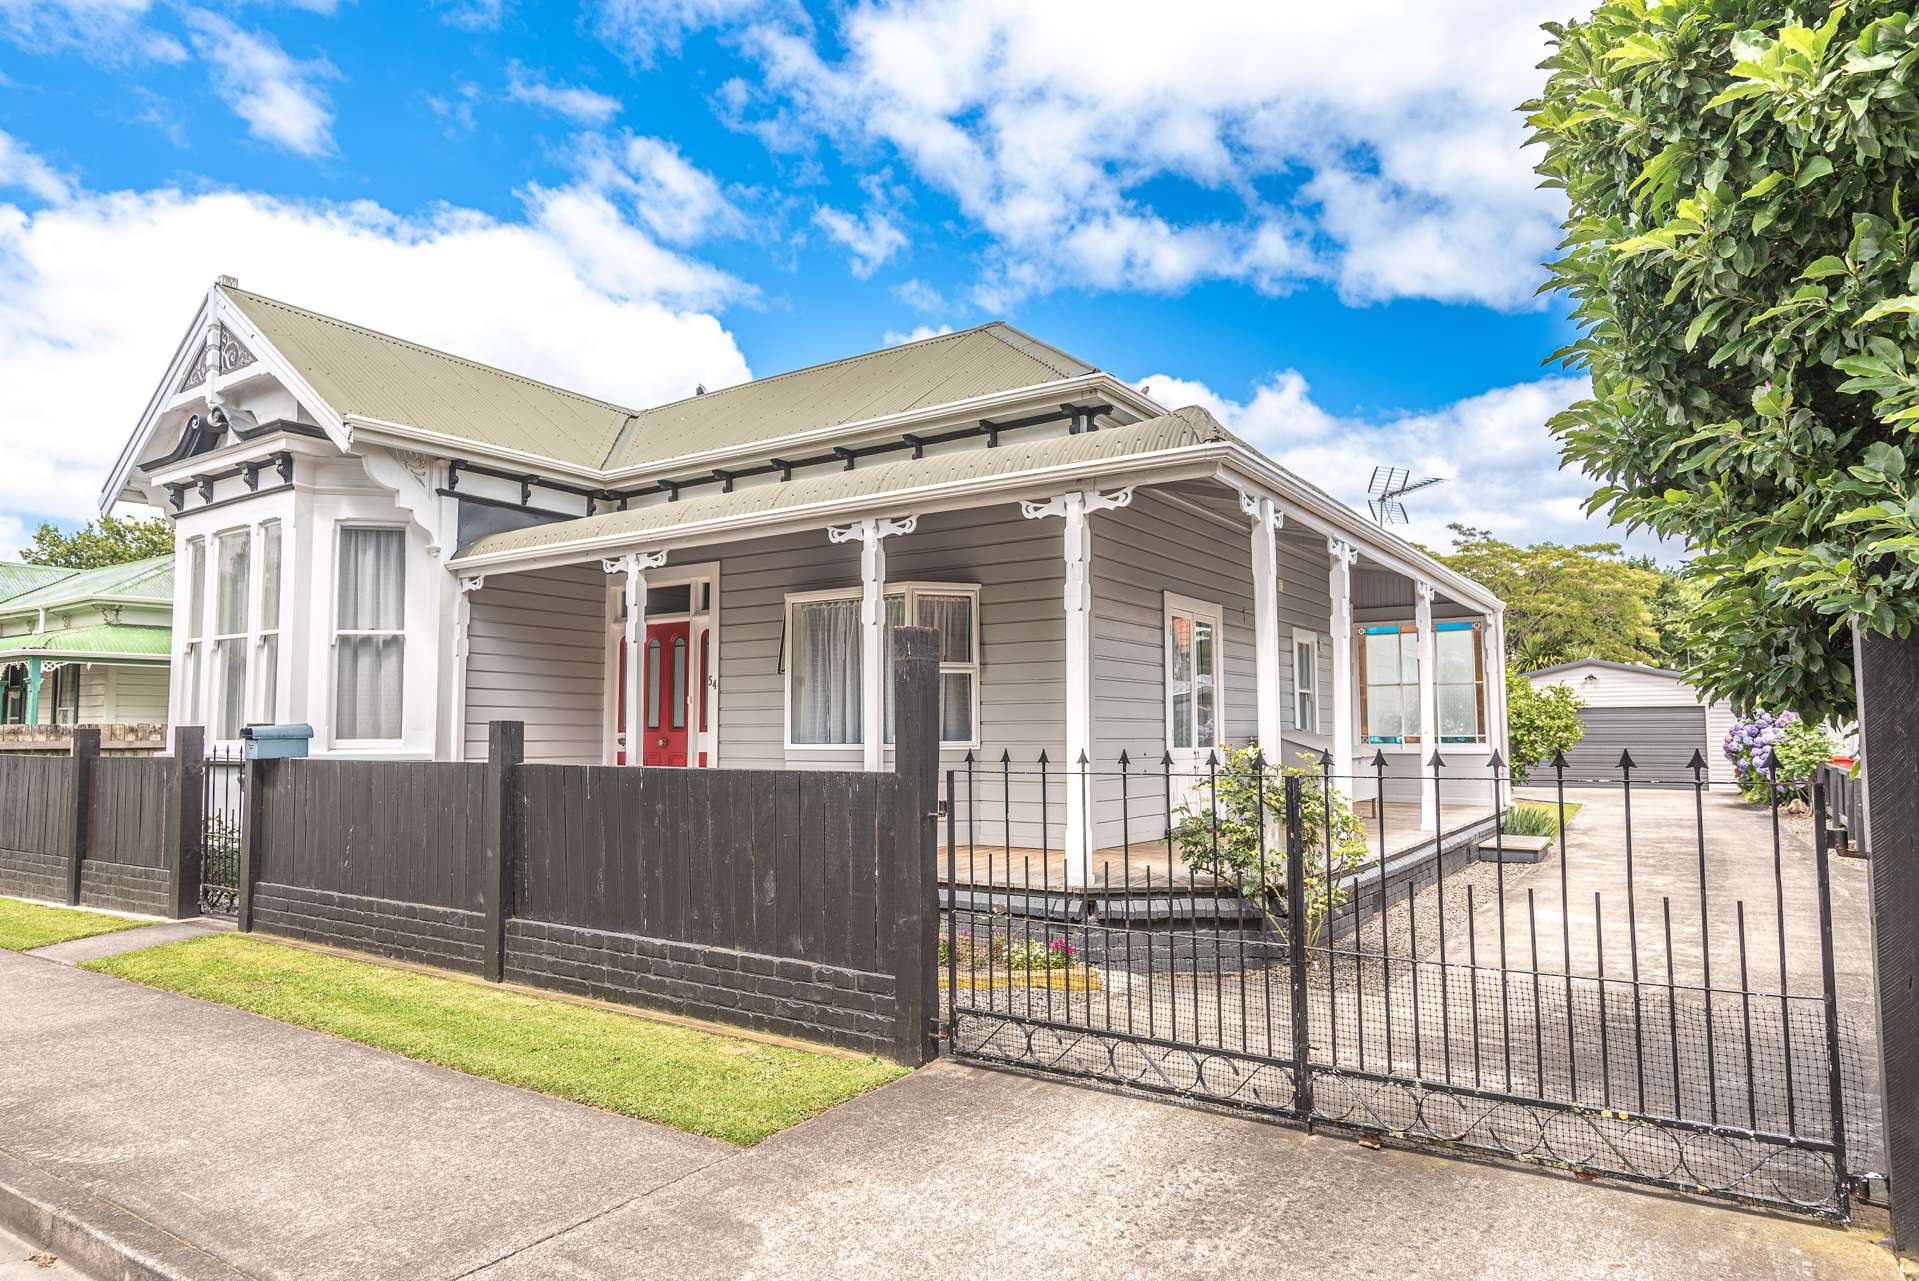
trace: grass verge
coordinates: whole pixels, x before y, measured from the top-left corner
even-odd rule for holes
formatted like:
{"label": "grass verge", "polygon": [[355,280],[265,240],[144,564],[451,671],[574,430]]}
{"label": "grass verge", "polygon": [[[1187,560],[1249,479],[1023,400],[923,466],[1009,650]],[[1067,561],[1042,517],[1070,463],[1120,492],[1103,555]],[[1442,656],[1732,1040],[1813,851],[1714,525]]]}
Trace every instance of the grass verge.
{"label": "grass verge", "polygon": [[[1556,834],[1559,820],[1559,808],[1556,802],[1547,802],[1518,800],[1512,805],[1515,810],[1532,812],[1543,816],[1542,821],[1551,823],[1552,828],[1551,834]],[[1585,803],[1568,801],[1564,807],[1564,817],[1566,824],[1570,825]],[[1548,834],[1542,826],[1541,834]]]}
{"label": "grass verge", "polygon": [[341,958],[243,936],[221,933],[88,963],[88,969],[234,1007],[420,1060],[698,1134],[747,1146],[906,1073],[890,1064],[749,1041],[557,1000]]}
{"label": "grass verge", "polygon": [[29,903],[0,897],[0,950],[25,951],[68,941],[138,927],[152,922],[118,918],[95,913]]}

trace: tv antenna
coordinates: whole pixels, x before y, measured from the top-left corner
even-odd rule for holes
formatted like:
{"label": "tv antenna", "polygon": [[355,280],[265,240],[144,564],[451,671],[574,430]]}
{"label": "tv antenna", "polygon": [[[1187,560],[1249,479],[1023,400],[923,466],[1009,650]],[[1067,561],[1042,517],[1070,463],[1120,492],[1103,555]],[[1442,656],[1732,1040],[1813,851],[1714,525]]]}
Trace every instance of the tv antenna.
{"label": "tv antenna", "polygon": [[1383,528],[1390,524],[1407,524],[1409,517],[1402,500],[1407,495],[1443,482],[1446,478],[1430,477],[1416,481],[1410,481],[1410,472],[1403,467],[1375,466],[1368,487],[1368,506],[1376,524]]}

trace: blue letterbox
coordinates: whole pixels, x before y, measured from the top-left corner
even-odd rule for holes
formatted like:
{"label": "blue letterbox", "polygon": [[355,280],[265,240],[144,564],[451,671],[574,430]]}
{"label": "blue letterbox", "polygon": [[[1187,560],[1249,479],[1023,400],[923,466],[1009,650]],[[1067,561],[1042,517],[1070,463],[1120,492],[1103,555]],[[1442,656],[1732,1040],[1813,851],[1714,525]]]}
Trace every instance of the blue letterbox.
{"label": "blue letterbox", "polygon": [[279,725],[251,724],[243,727],[241,732],[246,758],[251,759],[283,759],[308,757],[313,730],[309,724],[287,724]]}

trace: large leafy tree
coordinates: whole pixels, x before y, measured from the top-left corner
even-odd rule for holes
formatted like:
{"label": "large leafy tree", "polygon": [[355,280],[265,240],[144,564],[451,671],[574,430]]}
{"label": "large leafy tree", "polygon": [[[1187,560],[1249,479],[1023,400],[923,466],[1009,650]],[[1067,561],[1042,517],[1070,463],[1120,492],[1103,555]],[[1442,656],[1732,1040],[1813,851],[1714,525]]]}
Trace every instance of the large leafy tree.
{"label": "large leafy tree", "polygon": [[1539,172],[1570,201],[1563,252],[1550,283],[1572,301],[1581,336],[1560,357],[1591,374],[1593,394],[1554,420],[1567,457],[1600,481],[1592,506],[1697,547],[1688,575],[1696,594],[1683,629],[1695,680],[1742,705],[1794,708],[1810,718],[1851,714],[1849,623],[1904,637],[1919,617],[1919,504],[1913,432],[1919,428],[1919,175],[1913,168],[1919,141],[1919,21],[1887,0],[1615,0],[1583,21],[1548,27],[1556,41],[1544,94],[1526,108],[1545,155]]}
{"label": "large leafy tree", "polygon": [[27,563],[76,569],[85,569],[129,562],[172,553],[174,545],[172,525],[164,518],[128,519],[104,516],[97,525],[90,523],[69,534],[48,523],[40,525],[21,557]]}
{"label": "large leafy tree", "polygon": [[1494,591],[1506,604],[1507,650],[1515,668],[1524,671],[1582,658],[1662,664],[1665,660],[1653,608],[1664,579],[1658,570],[1624,559],[1617,544],[1563,545],[1549,542],[1518,546],[1493,537],[1487,531],[1453,524],[1455,551],[1439,555],[1444,562]]}

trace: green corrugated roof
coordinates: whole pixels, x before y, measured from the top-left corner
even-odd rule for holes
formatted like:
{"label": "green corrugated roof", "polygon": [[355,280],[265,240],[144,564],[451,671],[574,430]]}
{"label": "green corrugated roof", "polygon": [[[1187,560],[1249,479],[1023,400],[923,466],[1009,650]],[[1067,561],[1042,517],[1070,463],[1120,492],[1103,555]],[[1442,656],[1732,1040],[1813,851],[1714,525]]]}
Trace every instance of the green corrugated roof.
{"label": "green corrugated roof", "polygon": [[1077,463],[1096,465],[1123,458],[1231,439],[1226,430],[1203,409],[1188,407],[1167,415],[1102,430],[873,465],[782,483],[769,483],[724,493],[562,521],[486,536],[460,550],[459,558],[529,550],[601,537],[642,536],[700,522],[741,517],[839,500],[874,497],[952,481],[1000,476]]}
{"label": "green corrugated roof", "polygon": [[171,652],[171,628],[137,626],[125,624],[98,624],[92,626],[0,637],[0,655],[27,655],[44,658],[85,658],[93,656],[129,656],[167,660]]}
{"label": "green corrugated roof", "polygon": [[174,593],[174,561],[172,556],[159,556],[121,564],[76,571],[63,571],[65,577],[0,601],[0,614],[59,607],[64,604],[97,597],[137,598],[171,606]]}
{"label": "green corrugated roof", "polygon": [[0,602],[4,602],[14,597],[59,581],[79,572],[71,569],[14,562],[0,561]]}
{"label": "green corrugated roof", "polygon": [[395,423],[594,469],[622,468],[906,411],[1093,372],[1092,367],[999,322],[765,378],[645,410],[612,404],[235,288],[220,289],[338,413]]}

